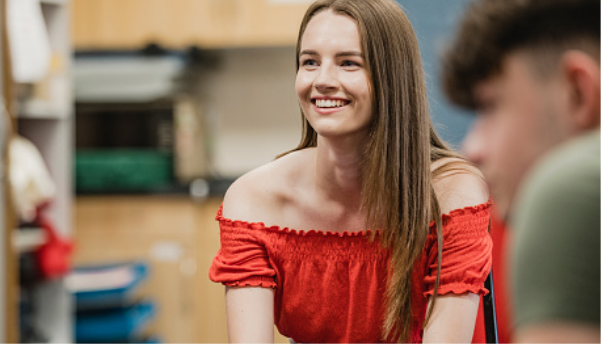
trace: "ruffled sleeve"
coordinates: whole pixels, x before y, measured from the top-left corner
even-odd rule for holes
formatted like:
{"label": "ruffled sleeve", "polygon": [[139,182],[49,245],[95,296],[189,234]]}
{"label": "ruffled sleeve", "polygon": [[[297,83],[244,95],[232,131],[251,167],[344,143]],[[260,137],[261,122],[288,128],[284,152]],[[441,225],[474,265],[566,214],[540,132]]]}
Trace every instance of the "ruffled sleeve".
{"label": "ruffled sleeve", "polygon": [[221,210],[220,208],[216,218],[219,222],[220,230],[221,247],[213,261],[209,271],[209,276],[212,281],[221,283],[227,286],[258,286],[270,288],[276,288],[275,276],[276,274],[270,263],[266,248],[264,244],[264,239],[259,234],[259,229],[254,227],[260,225],[239,221],[234,221],[226,219],[221,216]]}
{"label": "ruffled sleeve", "polygon": [[[488,291],[483,285],[490,271],[492,263],[492,240],[488,231],[491,201],[488,203],[456,210],[448,214],[443,215],[443,247],[441,273],[438,294],[442,295],[451,293],[458,294],[469,292],[486,295]],[[427,260],[426,274],[424,279],[425,289],[424,296],[431,296],[434,292],[438,263],[437,257],[438,249],[435,226],[433,224],[426,248]]]}

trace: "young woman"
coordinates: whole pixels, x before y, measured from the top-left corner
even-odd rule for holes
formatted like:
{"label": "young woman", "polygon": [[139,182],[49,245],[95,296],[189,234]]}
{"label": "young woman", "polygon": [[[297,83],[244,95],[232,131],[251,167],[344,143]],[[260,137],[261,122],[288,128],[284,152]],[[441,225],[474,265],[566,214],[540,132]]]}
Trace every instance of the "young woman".
{"label": "young woman", "polygon": [[217,216],[221,229],[221,247],[210,270],[211,280],[225,284],[229,339],[233,342],[272,342],[274,321],[281,333],[296,342],[379,342],[384,341],[471,342],[479,301],[479,294],[486,293],[483,284],[490,268],[491,241],[488,234],[489,208],[488,193],[478,171],[444,145],[434,131],[428,114],[426,92],[417,42],[410,23],[400,8],[391,0],[319,0],[310,6],[301,25],[297,47],[297,67],[296,88],[304,120],[303,138],[296,149],[238,179],[229,189]]}

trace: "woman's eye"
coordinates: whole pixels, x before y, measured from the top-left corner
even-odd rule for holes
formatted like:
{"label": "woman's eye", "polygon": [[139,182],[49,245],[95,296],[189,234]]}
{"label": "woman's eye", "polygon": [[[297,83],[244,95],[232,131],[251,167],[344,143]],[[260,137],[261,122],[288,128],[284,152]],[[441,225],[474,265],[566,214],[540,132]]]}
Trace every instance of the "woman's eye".
{"label": "woman's eye", "polygon": [[344,67],[358,67],[360,66],[359,63],[355,62],[356,61],[344,60],[341,65]]}
{"label": "woman's eye", "polygon": [[318,63],[314,60],[310,59],[305,59],[307,60],[303,60],[302,63],[303,66],[316,66],[317,64]]}

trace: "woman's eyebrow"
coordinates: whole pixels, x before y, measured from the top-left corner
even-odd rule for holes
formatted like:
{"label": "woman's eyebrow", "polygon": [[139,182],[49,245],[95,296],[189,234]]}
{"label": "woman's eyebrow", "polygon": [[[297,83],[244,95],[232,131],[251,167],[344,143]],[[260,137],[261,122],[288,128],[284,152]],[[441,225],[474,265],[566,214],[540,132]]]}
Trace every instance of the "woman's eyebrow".
{"label": "woman's eyebrow", "polygon": [[299,56],[302,55],[318,55],[318,53],[314,50],[302,50],[299,55]]}
{"label": "woman's eyebrow", "polygon": [[[352,50],[354,51],[345,51],[336,53],[335,56],[338,57],[354,56],[363,58],[363,54],[361,52]],[[314,50],[304,50],[300,52],[299,56],[304,55],[320,55]]]}
{"label": "woman's eyebrow", "polygon": [[361,52],[357,51],[343,51],[345,52],[340,52],[335,55],[337,57],[343,57],[352,56],[359,57],[363,58],[363,54]]}

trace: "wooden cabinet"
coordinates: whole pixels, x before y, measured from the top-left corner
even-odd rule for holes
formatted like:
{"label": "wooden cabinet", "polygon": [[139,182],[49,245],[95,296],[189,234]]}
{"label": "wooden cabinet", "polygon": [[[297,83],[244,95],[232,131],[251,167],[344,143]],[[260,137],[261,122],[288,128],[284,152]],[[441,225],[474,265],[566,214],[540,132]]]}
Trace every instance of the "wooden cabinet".
{"label": "wooden cabinet", "polygon": [[229,1],[229,5],[221,15],[217,16],[221,29],[223,40],[226,45],[240,46],[283,45],[294,45],[296,42],[298,31],[303,14],[308,6],[308,2],[300,4],[294,4],[275,3],[271,1],[263,0],[237,0],[235,1]]}
{"label": "wooden cabinet", "polygon": [[75,236],[75,252],[73,261],[76,266],[138,260],[146,262],[149,266],[149,278],[141,291],[142,296],[150,298],[156,303],[158,311],[149,331],[167,343],[220,342],[228,341],[225,330],[225,309],[222,286],[208,282],[208,268],[219,244],[219,231],[213,218],[219,203],[218,199],[201,204],[195,203],[185,196],[162,197],[158,196],[79,196],[75,204],[75,221],[77,229]]}
{"label": "wooden cabinet", "polygon": [[[215,343],[228,342],[225,308],[224,286],[209,281],[208,275],[211,263],[220,246],[219,229],[215,217],[222,199],[212,198],[201,203],[195,202],[186,196],[147,196],[79,196],[75,203],[75,245],[76,249],[73,259],[75,265],[98,264],[142,259],[150,265],[149,279],[141,292],[155,301],[159,310],[150,330],[167,343],[195,343],[204,342]],[[275,331],[277,343],[288,343],[288,340]]]}
{"label": "wooden cabinet", "polygon": [[190,34],[197,32],[205,32],[213,27],[210,14],[218,1],[203,0],[79,0],[74,2],[73,21],[73,41],[76,49],[137,49],[150,42],[156,42],[171,46],[182,46],[189,44],[191,40],[200,38]]}
{"label": "wooden cabinet", "polygon": [[309,3],[308,1],[296,1],[290,2],[267,0],[88,0],[74,0],[73,25],[73,40],[75,48],[83,50],[110,49],[138,49],[152,42],[168,48],[178,49],[194,45],[205,48],[222,48],[226,47],[294,45],[301,19]]}

